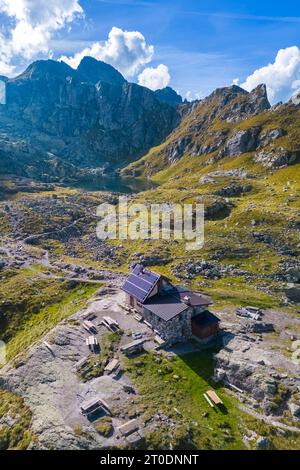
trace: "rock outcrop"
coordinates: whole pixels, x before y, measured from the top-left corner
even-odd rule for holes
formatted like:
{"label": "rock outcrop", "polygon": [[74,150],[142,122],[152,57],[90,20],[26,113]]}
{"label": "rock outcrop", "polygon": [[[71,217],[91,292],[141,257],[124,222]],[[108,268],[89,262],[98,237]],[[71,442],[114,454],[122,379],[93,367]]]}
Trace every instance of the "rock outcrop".
{"label": "rock outcrop", "polygon": [[[295,378],[297,375],[297,366],[292,364],[278,352],[272,351],[265,348],[260,344],[259,337],[259,333],[267,334],[273,330],[272,325],[263,323],[251,324],[247,322],[241,327],[236,326],[236,332],[232,324],[230,331],[224,332],[223,339],[223,348],[215,356],[216,361],[215,378],[218,382],[220,380],[228,384],[232,385],[243,392],[242,396],[251,401],[253,406],[260,407],[268,415],[277,415],[282,413],[287,407],[287,403],[288,397],[296,393],[299,385],[299,380]],[[285,367],[286,374],[278,372]]]}
{"label": "rock outcrop", "polygon": [[258,143],[258,136],[261,128],[252,128],[247,130],[239,130],[233,133],[233,134],[227,141],[224,148],[224,156],[233,156],[238,155],[256,150]]}
{"label": "rock outcrop", "polygon": [[182,103],[182,98],[176,91],[169,87],[165,87],[165,88],[154,91],[156,96],[161,102],[166,103],[172,106],[175,106]]}
{"label": "rock outcrop", "polygon": [[277,168],[290,165],[296,162],[299,158],[299,152],[291,152],[281,147],[272,147],[260,151],[255,154],[254,160],[257,162],[262,164],[267,167],[272,168]]}
{"label": "rock outcrop", "polygon": [[[239,127],[241,122],[247,119],[270,109],[265,85],[260,85],[250,93],[234,84],[233,86],[217,89],[208,97],[196,103],[186,111],[180,124],[169,136],[165,143],[160,146],[156,152],[151,151],[148,162],[147,155],[143,160],[124,169],[122,174],[140,174],[140,167],[145,165],[147,169],[146,176],[152,175],[151,167],[153,161],[153,174],[160,164],[154,164],[156,158],[161,160],[161,169],[167,164],[173,164],[186,155],[201,157],[205,155],[212,155],[211,159],[207,160],[208,164],[226,157],[237,156],[244,153],[256,151],[261,144],[260,137],[261,127],[256,125],[245,129]],[[267,137],[274,140],[276,135]]]}

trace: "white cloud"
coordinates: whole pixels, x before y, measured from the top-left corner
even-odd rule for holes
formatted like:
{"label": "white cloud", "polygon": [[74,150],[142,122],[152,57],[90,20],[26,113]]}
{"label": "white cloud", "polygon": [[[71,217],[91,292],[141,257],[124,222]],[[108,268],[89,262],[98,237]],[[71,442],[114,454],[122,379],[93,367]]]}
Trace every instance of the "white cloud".
{"label": "white cloud", "polygon": [[9,76],[13,74],[15,67],[6,63],[5,61],[0,60],[0,75]]}
{"label": "white cloud", "polygon": [[39,53],[50,54],[49,47],[49,43],[54,32],[63,28],[77,17],[83,16],[84,12],[78,0],[49,0],[45,1],[41,0],[0,0],[0,12],[8,17],[9,23],[9,27],[4,34],[0,35],[0,65],[2,62],[2,69],[6,68],[8,72],[13,70],[11,63],[13,59],[17,56],[30,60]]}
{"label": "white cloud", "polygon": [[185,95],[185,99],[190,102],[195,100],[199,100],[203,99],[204,95],[201,91],[196,93],[193,92],[189,90],[190,91],[187,91]]}
{"label": "white cloud", "polygon": [[298,79],[294,81],[293,80],[292,87],[293,90],[298,89],[300,88],[300,79]]}
{"label": "white cloud", "polygon": [[261,83],[265,83],[267,87],[268,96],[271,103],[275,103],[281,100],[285,101],[290,98],[292,91],[297,85],[298,81],[300,78],[300,50],[296,45],[285,49],[280,49],[277,54],[274,62],[269,64],[266,66],[256,70],[253,74],[251,74],[241,86],[249,92]]}
{"label": "white cloud", "polygon": [[240,80],[239,78],[236,78],[232,80],[232,85],[237,85],[238,87]]}
{"label": "white cloud", "polygon": [[134,76],[141,68],[143,66],[151,61],[154,53],[154,47],[147,44],[144,36],[139,31],[124,31],[118,27],[113,27],[110,32],[107,39],[104,43],[100,42],[97,42],[77,53],[72,57],[61,57],[62,60],[74,68],[77,67],[84,56],[90,56],[110,64],[116,68],[121,72],[128,77]]}
{"label": "white cloud", "polygon": [[144,86],[154,91],[154,90],[161,89],[167,87],[170,81],[170,76],[169,71],[167,66],[163,64],[159,64],[156,68],[152,67],[145,68],[142,72],[138,77],[138,81],[139,85]]}

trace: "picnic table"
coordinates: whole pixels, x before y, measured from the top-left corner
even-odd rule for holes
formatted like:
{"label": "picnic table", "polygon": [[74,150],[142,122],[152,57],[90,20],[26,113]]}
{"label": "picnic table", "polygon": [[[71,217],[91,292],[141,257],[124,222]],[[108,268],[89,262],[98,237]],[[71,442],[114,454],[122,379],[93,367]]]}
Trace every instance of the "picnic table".
{"label": "picnic table", "polygon": [[98,341],[97,337],[93,335],[91,335],[87,338],[86,339],[86,344],[89,348],[90,350],[95,352],[99,344]]}
{"label": "picnic table", "polygon": [[89,321],[90,320],[86,320],[82,322],[82,325],[84,329],[90,333],[97,333],[97,329],[93,322]]}
{"label": "picnic table", "polygon": [[210,398],[212,402],[216,404],[216,405],[223,404],[222,400],[220,398],[215,391],[211,390],[210,390],[206,392],[206,395]]}
{"label": "picnic table", "polygon": [[108,316],[104,316],[102,322],[102,324],[110,330],[110,331],[115,332],[120,330],[120,328],[119,323],[110,317]]}
{"label": "picnic table", "polygon": [[104,372],[112,373],[119,365],[120,364],[118,360],[116,359],[114,359],[110,361],[107,365],[104,370],[106,371]]}

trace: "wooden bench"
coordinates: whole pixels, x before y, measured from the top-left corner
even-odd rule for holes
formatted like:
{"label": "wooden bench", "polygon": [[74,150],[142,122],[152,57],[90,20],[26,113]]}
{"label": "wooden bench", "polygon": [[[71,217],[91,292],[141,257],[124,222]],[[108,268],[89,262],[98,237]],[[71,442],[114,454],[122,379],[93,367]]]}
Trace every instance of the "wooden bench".
{"label": "wooden bench", "polygon": [[47,349],[50,351],[53,356],[54,356],[54,352],[52,347],[51,346],[48,342],[45,341],[43,342]]}
{"label": "wooden bench", "polygon": [[118,430],[122,436],[126,436],[125,437],[133,433],[139,429],[139,427],[137,419],[133,419],[118,427]]}
{"label": "wooden bench", "polygon": [[143,317],[142,316],[138,314],[134,314],[134,319],[139,322],[141,323],[143,321]]}
{"label": "wooden bench", "polygon": [[213,403],[217,405],[223,405],[223,403],[222,401],[216,393],[215,391],[211,390],[210,390],[206,392],[206,394]]}
{"label": "wooden bench", "polygon": [[153,329],[152,325],[148,322],[145,320],[144,321],[145,325],[146,325],[151,329]]}
{"label": "wooden bench", "polygon": [[91,321],[87,320],[86,320],[82,322],[82,326],[87,332],[92,333],[97,333],[97,329],[95,325]]}
{"label": "wooden bench", "polygon": [[91,351],[95,352],[98,346],[99,346],[98,340],[95,335],[91,335],[87,338],[86,339],[86,344],[89,348]]}
{"label": "wooden bench", "polygon": [[117,359],[112,359],[107,365],[104,370],[106,372],[109,374],[111,373],[118,368],[120,363],[119,362]]}
{"label": "wooden bench", "polygon": [[115,320],[110,317],[106,316],[104,316],[102,322],[103,325],[110,330],[110,331],[115,332],[120,330],[120,328],[119,324]]}

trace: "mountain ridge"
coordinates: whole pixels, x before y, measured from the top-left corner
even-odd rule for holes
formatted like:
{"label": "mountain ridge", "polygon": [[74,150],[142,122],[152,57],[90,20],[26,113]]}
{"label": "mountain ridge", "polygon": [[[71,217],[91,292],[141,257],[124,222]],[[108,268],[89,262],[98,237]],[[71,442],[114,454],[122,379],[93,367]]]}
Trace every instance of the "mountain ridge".
{"label": "mountain ridge", "polygon": [[246,153],[256,152],[254,158],[264,164],[274,167],[292,163],[299,158],[299,149],[296,144],[292,147],[286,146],[287,135],[293,132],[293,125],[287,122],[287,116],[292,115],[298,116],[298,107],[291,102],[271,108],[267,97],[266,86],[261,84],[249,93],[241,88],[235,85],[218,89],[191,109],[185,116],[177,128],[173,130],[164,143],[153,149],[143,157],[122,170],[122,174],[129,175],[152,177],[165,169],[174,165],[185,156],[198,157],[200,161],[206,161],[206,164],[215,163],[227,157],[240,155]]}
{"label": "mountain ridge", "polygon": [[[39,151],[47,160],[47,153],[53,154],[57,159],[77,167],[79,175],[82,168],[117,168],[143,155],[147,150],[161,142],[180,121],[181,117],[177,107],[161,101],[155,93],[144,87],[126,81],[118,71],[109,65],[91,58],[84,58],[76,71],[65,63],[51,60],[34,62],[20,75],[6,81],[6,105],[0,108],[0,128],[3,153],[3,159],[7,160],[7,172],[11,163],[11,158],[5,151],[8,142],[15,146],[15,150],[22,153],[23,140],[31,152],[30,147]],[[30,176],[27,163],[22,164],[22,157],[18,162],[18,173],[24,176]],[[53,175],[41,173],[40,178],[49,179]],[[36,153],[34,149],[32,156]]]}

